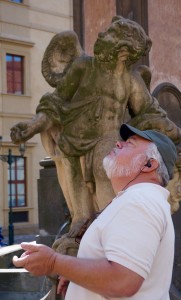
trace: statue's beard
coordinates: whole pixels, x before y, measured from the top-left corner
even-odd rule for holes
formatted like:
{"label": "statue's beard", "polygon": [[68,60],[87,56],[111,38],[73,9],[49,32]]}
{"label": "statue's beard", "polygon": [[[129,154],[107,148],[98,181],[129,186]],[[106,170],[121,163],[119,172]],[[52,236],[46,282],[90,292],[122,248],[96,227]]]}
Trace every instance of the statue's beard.
{"label": "statue's beard", "polygon": [[121,166],[119,162],[118,164],[117,156],[111,157],[109,155],[104,158],[103,161],[103,166],[109,179],[113,178],[114,177],[127,177],[131,175],[133,173],[138,172],[140,171],[143,164],[143,161],[145,157],[145,155],[143,159],[143,154],[140,154],[136,156],[129,160],[129,164],[124,165],[123,163]]}

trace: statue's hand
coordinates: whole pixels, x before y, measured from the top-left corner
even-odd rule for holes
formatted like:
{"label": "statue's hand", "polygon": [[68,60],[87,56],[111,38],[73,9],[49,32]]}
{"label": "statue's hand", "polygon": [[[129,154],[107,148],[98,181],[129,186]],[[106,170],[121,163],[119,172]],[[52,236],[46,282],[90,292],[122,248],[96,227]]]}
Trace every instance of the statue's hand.
{"label": "statue's hand", "polygon": [[34,126],[28,122],[20,122],[11,128],[11,132],[10,135],[13,142],[13,143],[18,144],[24,142],[25,142],[34,136],[35,132],[36,134]]}

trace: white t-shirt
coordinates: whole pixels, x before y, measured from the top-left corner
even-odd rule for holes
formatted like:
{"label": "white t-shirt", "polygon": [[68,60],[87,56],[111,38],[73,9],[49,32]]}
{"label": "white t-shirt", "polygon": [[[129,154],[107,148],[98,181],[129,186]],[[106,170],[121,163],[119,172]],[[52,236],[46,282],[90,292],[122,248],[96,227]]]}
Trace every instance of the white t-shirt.
{"label": "white t-shirt", "polygon": [[145,279],[139,291],[133,297],[107,298],[101,296],[71,282],[66,295],[66,300],[86,300],[119,299],[123,300],[127,299],[132,300],[169,300],[169,289],[171,281],[174,253],[174,230],[170,212],[170,206],[167,200],[169,196],[169,192],[164,188],[158,185],[149,183],[140,183],[130,187],[123,193],[115,198],[112,202],[98,217],[91,225],[83,236],[77,257],[97,259],[106,257],[109,261],[113,261],[126,267],[140,275]]}

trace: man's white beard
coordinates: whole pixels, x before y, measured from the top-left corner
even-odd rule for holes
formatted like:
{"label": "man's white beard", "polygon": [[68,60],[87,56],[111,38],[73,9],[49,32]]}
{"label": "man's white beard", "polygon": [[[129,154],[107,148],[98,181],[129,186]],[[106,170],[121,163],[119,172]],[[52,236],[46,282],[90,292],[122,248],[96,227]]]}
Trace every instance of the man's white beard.
{"label": "man's white beard", "polygon": [[145,158],[145,155],[141,154],[138,154],[138,155],[132,158],[127,165],[120,165],[120,164],[117,160],[117,156],[113,157],[107,156],[103,159],[103,166],[106,172],[108,178],[110,179],[114,177],[126,177],[133,173],[138,172],[140,171],[142,166],[143,166],[143,162]]}

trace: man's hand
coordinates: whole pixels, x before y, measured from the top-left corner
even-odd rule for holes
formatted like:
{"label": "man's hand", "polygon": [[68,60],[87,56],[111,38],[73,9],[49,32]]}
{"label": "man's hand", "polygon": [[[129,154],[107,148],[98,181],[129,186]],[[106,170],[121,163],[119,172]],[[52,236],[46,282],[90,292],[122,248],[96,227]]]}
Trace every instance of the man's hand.
{"label": "man's hand", "polygon": [[48,247],[44,245],[31,243],[22,243],[21,246],[25,251],[21,256],[19,259],[16,255],[13,258],[13,262],[16,267],[22,267],[26,269],[33,274],[37,276],[54,274],[53,273],[54,267],[57,255],[58,255],[55,251]]}
{"label": "man's hand", "polygon": [[144,280],[142,276],[131,270],[117,263],[109,261],[105,258],[96,259],[80,258],[67,255],[63,255],[44,245],[29,243],[22,243],[21,246],[25,251],[20,258],[14,257],[13,261],[16,267],[23,267],[33,274],[36,275],[60,275],[63,277],[58,286],[56,291],[62,293],[66,292],[66,281],[64,278],[98,294],[102,295],[106,298],[130,297],[138,291]]}

